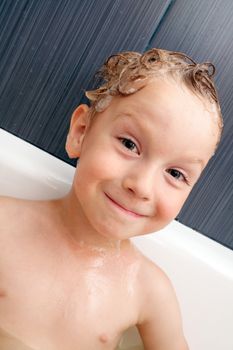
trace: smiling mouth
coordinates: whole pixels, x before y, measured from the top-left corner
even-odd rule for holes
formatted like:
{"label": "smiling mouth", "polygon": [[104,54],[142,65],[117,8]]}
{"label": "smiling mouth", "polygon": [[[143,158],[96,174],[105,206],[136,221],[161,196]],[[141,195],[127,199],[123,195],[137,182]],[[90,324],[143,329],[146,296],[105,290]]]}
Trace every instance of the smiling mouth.
{"label": "smiling mouth", "polygon": [[105,193],[106,197],[108,198],[111,203],[112,204],[119,210],[120,210],[126,214],[137,218],[145,217],[145,215],[142,215],[134,212],[123,207],[119,204],[116,202],[110,197]]}

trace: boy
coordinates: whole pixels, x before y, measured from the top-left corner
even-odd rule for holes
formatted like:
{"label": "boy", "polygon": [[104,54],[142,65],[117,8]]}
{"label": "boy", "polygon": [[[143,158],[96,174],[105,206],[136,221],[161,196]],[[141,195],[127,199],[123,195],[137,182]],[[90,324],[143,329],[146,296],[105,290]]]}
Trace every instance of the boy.
{"label": "boy", "polygon": [[2,250],[0,261],[0,327],[2,334],[2,350],[82,350],[115,349],[124,330],[135,324],[138,328],[146,350],[187,350],[188,346],[183,335],[181,316],[175,294],[169,280],[162,270],[141,254],[130,241],[130,237],[160,230],[176,217],[191,190],[214,152],[220,139],[222,124],[220,108],[212,79],[211,64],[196,64],[184,54],[153,49],[143,54],[128,52],[113,56],[108,59],[101,71],[103,82],[101,88],[85,93],[92,102],[91,107],[82,104],[74,111],[66,144],[66,149],[70,158],[80,158],[71,190],[63,199],[45,201],[31,201],[7,198],[1,198],[0,220],[1,224],[0,237]]}

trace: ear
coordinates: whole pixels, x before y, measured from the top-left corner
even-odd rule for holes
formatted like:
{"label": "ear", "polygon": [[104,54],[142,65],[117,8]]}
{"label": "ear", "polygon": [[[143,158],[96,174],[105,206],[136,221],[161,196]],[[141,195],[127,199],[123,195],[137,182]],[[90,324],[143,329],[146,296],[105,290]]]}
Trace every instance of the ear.
{"label": "ear", "polygon": [[70,127],[66,142],[66,150],[70,158],[77,158],[80,156],[82,144],[90,123],[90,117],[89,108],[87,105],[81,104],[83,105],[79,105],[73,113],[71,118]]}

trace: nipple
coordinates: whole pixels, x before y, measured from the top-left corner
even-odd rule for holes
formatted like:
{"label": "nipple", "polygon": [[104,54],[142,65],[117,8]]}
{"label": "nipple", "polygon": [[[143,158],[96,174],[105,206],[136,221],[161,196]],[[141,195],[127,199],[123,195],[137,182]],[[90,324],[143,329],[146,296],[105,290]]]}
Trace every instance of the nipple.
{"label": "nipple", "polygon": [[0,298],[6,297],[6,292],[2,289],[0,289]]}
{"label": "nipple", "polygon": [[103,343],[107,343],[108,341],[108,336],[107,335],[103,333],[103,335],[102,333],[99,337],[100,342]]}

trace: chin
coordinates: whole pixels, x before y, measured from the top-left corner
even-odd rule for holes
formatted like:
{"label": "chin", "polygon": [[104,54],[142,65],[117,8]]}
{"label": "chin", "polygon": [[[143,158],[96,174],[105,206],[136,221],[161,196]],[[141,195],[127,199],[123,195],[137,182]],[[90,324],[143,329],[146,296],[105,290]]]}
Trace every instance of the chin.
{"label": "chin", "polygon": [[113,227],[113,230],[109,230],[109,228],[103,229],[98,230],[100,235],[101,235],[105,238],[112,240],[124,240],[129,238],[133,235],[128,235],[126,230],[122,230],[114,229]]}

